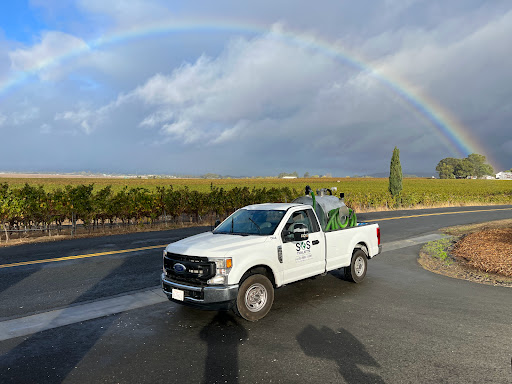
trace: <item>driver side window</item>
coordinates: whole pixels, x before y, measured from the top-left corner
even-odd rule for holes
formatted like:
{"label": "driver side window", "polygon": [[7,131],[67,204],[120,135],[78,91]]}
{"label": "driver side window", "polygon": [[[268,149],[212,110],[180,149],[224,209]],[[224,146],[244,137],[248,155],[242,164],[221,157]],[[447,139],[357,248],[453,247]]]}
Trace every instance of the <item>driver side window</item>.
{"label": "driver side window", "polygon": [[289,231],[287,232],[293,233],[294,228],[296,227],[300,224],[302,224],[306,226],[308,230],[308,232],[311,232],[313,228],[312,227],[311,222],[307,213],[305,209],[300,211],[294,212],[289,218],[284,228],[284,230]]}

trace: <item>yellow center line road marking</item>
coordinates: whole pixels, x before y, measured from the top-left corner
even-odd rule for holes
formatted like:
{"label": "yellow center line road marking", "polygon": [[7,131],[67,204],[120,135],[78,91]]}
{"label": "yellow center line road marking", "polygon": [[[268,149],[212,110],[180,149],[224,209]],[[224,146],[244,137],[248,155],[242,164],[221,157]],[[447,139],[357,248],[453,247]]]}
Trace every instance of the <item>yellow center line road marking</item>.
{"label": "yellow center line road marking", "polygon": [[454,214],[469,213],[482,212],[499,211],[508,210],[512,210],[512,208],[502,208],[498,209],[474,210],[463,211],[449,212],[434,213],[426,214],[422,214],[406,216],[396,217],[367,220],[364,220],[368,222],[382,221],[391,220],[395,220],[409,218],[413,218],[429,216],[445,215]]}
{"label": "yellow center line road marking", "polygon": [[0,265],[0,269],[3,268],[7,268],[19,266],[47,263],[63,261],[70,260],[74,260],[95,257],[109,255],[117,254],[147,250],[154,249],[163,248],[167,246],[167,245],[160,245],[152,246],[130,249],[111,251],[90,254],[62,257],[58,258],[37,260],[29,261],[7,264]]}
{"label": "yellow center line road marking", "polygon": [[[118,254],[152,249],[163,248],[168,245],[160,245],[138,248],[98,253],[63,257],[59,258],[36,260],[0,265],[0,269],[21,266],[55,262],[70,260],[74,260],[109,255]],[[413,218],[431,216],[455,214],[465,213],[486,212],[495,211],[512,210],[512,208],[502,208],[498,209],[473,210],[452,212],[447,212],[424,214],[377,219],[365,220],[367,222],[374,222],[390,220],[395,220],[409,218]]]}

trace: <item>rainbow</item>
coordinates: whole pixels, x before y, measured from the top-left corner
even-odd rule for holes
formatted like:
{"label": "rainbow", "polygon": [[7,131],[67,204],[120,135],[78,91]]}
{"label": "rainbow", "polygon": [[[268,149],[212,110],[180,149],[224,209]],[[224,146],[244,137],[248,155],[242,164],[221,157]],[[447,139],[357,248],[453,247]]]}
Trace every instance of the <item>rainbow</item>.
{"label": "rainbow", "polygon": [[371,63],[355,53],[349,51],[337,43],[333,43],[314,35],[303,32],[296,32],[283,28],[278,23],[271,26],[246,23],[239,23],[228,20],[223,20],[211,23],[211,20],[183,20],[147,24],[127,29],[110,34],[91,41],[78,48],[61,55],[40,62],[24,72],[19,72],[13,77],[0,84],[0,98],[10,90],[34,77],[40,72],[52,66],[96,49],[110,45],[119,44],[131,40],[172,33],[206,31],[232,32],[242,34],[269,34],[288,43],[308,48],[320,52],[371,76],[393,92],[415,114],[427,122],[434,132],[453,153],[460,157],[464,157],[471,153],[477,153],[485,155],[488,162],[497,169],[501,166],[490,156],[487,151],[476,138],[471,136],[468,129],[451,113],[430,97],[396,74],[384,73]]}

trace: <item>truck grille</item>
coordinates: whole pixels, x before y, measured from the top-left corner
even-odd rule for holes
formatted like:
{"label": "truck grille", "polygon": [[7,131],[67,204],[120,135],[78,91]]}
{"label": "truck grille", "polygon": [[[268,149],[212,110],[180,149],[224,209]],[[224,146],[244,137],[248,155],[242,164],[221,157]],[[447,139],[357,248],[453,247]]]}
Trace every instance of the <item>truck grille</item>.
{"label": "truck grille", "polygon": [[[207,257],[190,256],[171,253],[167,253],[164,257],[164,268],[168,277],[177,282],[191,283],[196,285],[205,286],[208,280],[215,276],[216,272],[216,266],[214,262],[209,262]],[[177,266],[176,264],[181,264]]]}
{"label": "truck grille", "polygon": [[[199,291],[190,290],[186,289],[182,289],[184,292],[185,298],[191,298],[195,300],[203,300],[204,298],[204,292],[203,290]],[[173,287],[165,282],[163,282],[163,290],[169,294],[173,293],[172,292]]]}

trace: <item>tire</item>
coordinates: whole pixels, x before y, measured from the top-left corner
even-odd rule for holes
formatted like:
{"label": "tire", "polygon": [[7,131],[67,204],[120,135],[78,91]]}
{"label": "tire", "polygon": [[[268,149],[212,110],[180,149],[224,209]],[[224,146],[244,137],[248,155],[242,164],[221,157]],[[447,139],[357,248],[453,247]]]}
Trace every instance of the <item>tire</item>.
{"label": "tire", "polygon": [[353,253],[350,266],[344,268],[345,278],[350,281],[356,283],[360,283],[364,280],[367,270],[367,256],[365,252],[360,249],[356,249]]}
{"label": "tire", "polygon": [[261,319],[270,311],[274,298],[274,289],[272,284],[268,278],[261,274],[254,274],[245,279],[240,286],[234,309],[235,313],[246,320],[253,322]]}

